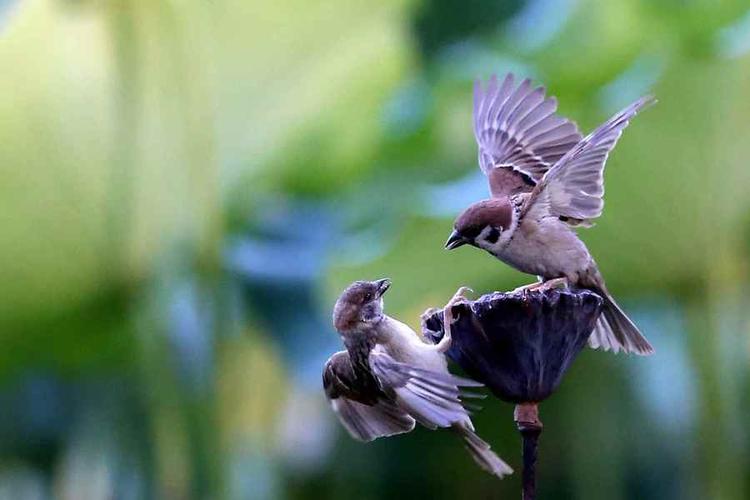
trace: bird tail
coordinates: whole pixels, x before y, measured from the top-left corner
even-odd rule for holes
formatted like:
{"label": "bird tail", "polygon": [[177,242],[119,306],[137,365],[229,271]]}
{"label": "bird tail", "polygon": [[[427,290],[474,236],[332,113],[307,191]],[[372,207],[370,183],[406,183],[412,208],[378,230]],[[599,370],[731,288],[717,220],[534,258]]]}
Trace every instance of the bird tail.
{"label": "bird tail", "polygon": [[597,290],[604,299],[604,309],[596,324],[595,328],[589,339],[589,346],[595,349],[600,348],[605,351],[611,350],[616,353],[620,351],[642,355],[650,355],[655,351],[648,341],[640,332],[636,326],[615,302],[613,298],[604,290]]}
{"label": "bird tail", "polygon": [[458,424],[454,427],[464,440],[467,449],[476,463],[484,470],[500,478],[513,473],[513,469],[506,463],[495,453],[490,449],[490,445],[479,437],[470,426],[470,423]]}

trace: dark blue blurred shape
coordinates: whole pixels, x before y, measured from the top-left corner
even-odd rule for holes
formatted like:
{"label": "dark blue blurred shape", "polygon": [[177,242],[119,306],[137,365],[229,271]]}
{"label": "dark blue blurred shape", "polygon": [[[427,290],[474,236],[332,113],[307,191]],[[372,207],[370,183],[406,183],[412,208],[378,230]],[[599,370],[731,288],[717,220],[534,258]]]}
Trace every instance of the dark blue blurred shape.
{"label": "dark blue blurred shape", "polygon": [[[321,369],[330,353],[340,347],[340,343],[332,328],[328,315],[320,313],[329,308],[320,303],[320,282],[333,255],[340,261],[351,253],[375,258],[384,247],[373,252],[369,242],[373,240],[372,225],[357,231],[351,231],[352,223],[334,203],[273,199],[255,214],[247,231],[230,239],[224,257],[229,273],[240,280],[243,300],[279,344],[283,355],[297,383],[319,389]],[[375,238],[381,242],[392,238]]]}

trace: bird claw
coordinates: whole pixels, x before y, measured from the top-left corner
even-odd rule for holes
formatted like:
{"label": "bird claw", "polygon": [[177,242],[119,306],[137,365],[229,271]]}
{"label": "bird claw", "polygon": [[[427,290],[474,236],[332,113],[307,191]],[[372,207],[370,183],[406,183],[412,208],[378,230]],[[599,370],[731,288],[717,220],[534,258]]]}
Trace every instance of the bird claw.
{"label": "bird claw", "polygon": [[556,289],[567,289],[569,286],[568,278],[562,277],[546,281],[540,284],[539,289],[543,291],[547,290]]}
{"label": "bird claw", "polygon": [[[439,352],[444,353],[450,348],[452,341],[452,335],[451,328],[454,321],[453,312],[453,307],[457,305],[467,304],[471,301],[464,296],[468,292],[473,292],[472,288],[462,286],[455,293],[443,309],[443,337],[438,344],[435,345],[435,349]],[[423,325],[426,320],[427,314],[432,310],[427,310],[422,317]]]}
{"label": "bird claw", "polygon": [[543,282],[536,282],[532,283],[515,288],[511,293],[515,294],[516,293],[526,293],[540,288],[543,284]]}
{"label": "bird claw", "polygon": [[446,305],[444,309],[457,305],[464,304],[470,302],[468,298],[464,295],[468,292],[474,293],[471,288],[465,286],[461,286],[455,293]]}
{"label": "bird claw", "polygon": [[545,281],[537,282],[525,285],[514,289],[511,293],[521,293],[525,294],[532,291],[544,291],[557,288],[564,289],[569,287],[569,283],[566,277],[561,277]]}
{"label": "bird claw", "polygon": [[462,285],[455,293],[443,309],[444,313],[444,323],[449,325],[453,323],[454,319],[453,312],[453,307],[460,305],[468,305],[471,301],[464,295],[468,292],[474,292],[471,288]]}

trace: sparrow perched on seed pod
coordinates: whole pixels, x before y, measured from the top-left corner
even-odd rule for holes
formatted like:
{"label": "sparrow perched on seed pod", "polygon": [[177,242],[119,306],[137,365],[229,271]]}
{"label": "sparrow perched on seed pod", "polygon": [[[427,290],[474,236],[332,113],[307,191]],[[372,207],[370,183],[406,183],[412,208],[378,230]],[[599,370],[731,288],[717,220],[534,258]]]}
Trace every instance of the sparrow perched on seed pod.
{"label": "sparrow perched on seed pod", "polygon": [[[491,450],[489,445],[477,435],[461,397],[471,396],[460,391],[460,387],[478,387],[482,384],[449,374],[444,353],[450,346],[451,340],[449,326],[442,341],[437,344],[426,344],[410,327],[383,313],[383,295],[391,285],[389,279],[374,281],[357,281],[350,285],[337,300],[333,314],[333,323],[343,339],[346,351],[337,352],[327,361],[323,373],[323,384],[327,398],[342,424],[355,439],[366,442],[378,438],[412,431],[417,422],[430,429],[450,428],[462,437],[470,454],[483,469],[499,477],[512,473],[512,469]],[[461,288],[449,304],[463,300]]]}
{"label": "sparrow perched on seed pod", "polygon": [[601,295],[605,301],[603,312],[589,340],[590,347],[647,355],[654,349],[608,293],[603,277],[584,243],[576,235],[574,228],[592,226],[592,220],[600,216],[603,209],[603,174],[606,160],[629,121],[636,113],[655,102],[652,96],[643,97],[625,108],[584,138],[574,122],[556,114],[557,102],[554,97],[545,97],[544,87],[532,88],[529,78],[516,85],[512,74],[508,74],[500,84],[494,75],[485,89],[478,80],[475,86],[473,118],[475,135],[479,148],[479,165],[488,179],[491,197],[468,206],[455,220],[453,231],[445,245],[448,250],[467,244],[484,250],[520,271],[537,275],[542,285],[566,283],[571,286],[589,289]]}

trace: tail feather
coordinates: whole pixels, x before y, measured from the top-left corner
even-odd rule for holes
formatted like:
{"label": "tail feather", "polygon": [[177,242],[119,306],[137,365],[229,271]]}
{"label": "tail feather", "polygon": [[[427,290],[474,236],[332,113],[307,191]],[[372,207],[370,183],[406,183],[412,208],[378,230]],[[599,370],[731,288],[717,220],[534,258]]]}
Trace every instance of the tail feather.
{"label": "tail feather", "polygon": [[594,330],[589,339],[589,345],[593,348],[616,352],[635,353],[641,355],[650,355],[655,351],[648,341],[640,332],[636,326],[619,307],[610,295],[605,292],[601,294],[605,300],[603,312],[598,320]]}
{"label": "tail feather", "polygon": [[484,470],[500,478],[513,473],[513,469],[496,454],[490,449],[490,445],[483,440],[467,425],[462,425],[458,424],[455,428],[461,435],[465,442],[467,449],[476,463]]}

